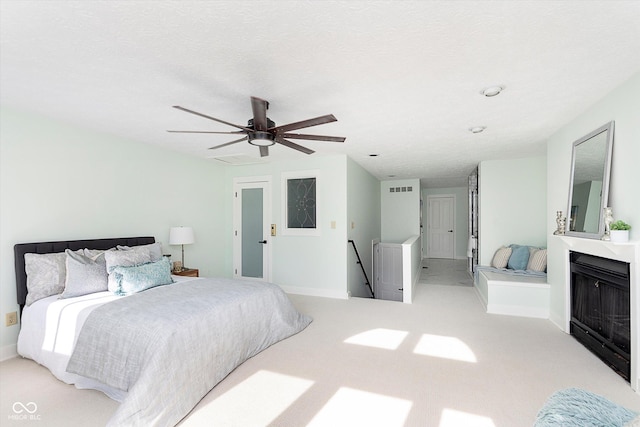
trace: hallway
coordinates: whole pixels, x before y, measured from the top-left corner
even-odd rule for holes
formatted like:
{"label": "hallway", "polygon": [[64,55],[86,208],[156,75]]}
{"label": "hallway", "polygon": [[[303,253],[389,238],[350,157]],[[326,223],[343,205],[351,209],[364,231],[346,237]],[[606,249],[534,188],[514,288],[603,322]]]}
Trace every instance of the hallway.
{"label": "hallway", "polygon": [[467,259],[446,259],[424,258],[422,262],[422,271],[417,284],[438,285],[469,286],[473,286],[473,279],[467,269]]}

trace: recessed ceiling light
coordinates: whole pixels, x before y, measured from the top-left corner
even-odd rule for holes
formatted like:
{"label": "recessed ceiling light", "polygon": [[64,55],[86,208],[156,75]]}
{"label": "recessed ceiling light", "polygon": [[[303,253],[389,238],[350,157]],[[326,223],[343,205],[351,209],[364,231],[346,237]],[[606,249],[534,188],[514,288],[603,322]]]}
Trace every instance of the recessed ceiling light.
{"label": "recessed ceiling light", "polygon": [[505,88],[504,86],[498,86],[500,85],[496,86],[493,86],[487,87],[481,90],[480,93],[481,94],[486,97],[491,97],[496,96],[502,92]]}
{"label": "recessed ceiling light", "polygon": [[479,133],[483,132],[486,128],[485,126],[475,126],[468,129],[469,131],[475,134],[475,133]]}

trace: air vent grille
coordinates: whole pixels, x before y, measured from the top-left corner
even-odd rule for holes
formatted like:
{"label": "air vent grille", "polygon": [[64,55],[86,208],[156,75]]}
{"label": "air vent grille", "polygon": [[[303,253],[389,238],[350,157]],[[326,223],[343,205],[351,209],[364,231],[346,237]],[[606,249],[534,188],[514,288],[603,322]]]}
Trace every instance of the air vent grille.
{"label": "air vent grille", "polygon": [[245,165],[261,163],[265,163],[265,161],[259,158],[249,156],[241,155],[228,155],[230,156],[225,156],[209,157],[218,161],[226,164],[235,165]]}
{"label": "air vent grille", "polygon": [[412,192],[412,186],[403,186],[401,187],[390,187],[389,190],[391,193]]}

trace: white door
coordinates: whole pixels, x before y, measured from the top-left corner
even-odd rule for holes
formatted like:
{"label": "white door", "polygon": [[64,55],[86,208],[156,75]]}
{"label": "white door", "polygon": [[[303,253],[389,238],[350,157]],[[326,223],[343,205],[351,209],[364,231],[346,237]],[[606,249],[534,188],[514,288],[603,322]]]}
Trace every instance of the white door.
{"label": "white door", "polygon": [[234,278],[241,278],[271,281],[270,261],[271,257],[270,214],[270,188],[271,184],[269,178],[255,179],[234,179],[234,234],[233,239],[234,245]]}
{"label": "white door", "polygon": [[455,196],[451,195],[443,196],[427,196],[427,257],[432,258],[454,258],[455,243]]}

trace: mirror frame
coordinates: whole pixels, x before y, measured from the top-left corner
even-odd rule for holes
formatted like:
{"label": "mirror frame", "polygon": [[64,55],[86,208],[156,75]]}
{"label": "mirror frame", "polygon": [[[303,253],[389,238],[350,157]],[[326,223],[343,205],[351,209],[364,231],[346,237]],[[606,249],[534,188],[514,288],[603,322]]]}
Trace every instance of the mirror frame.
{"label": "mirror frame", "polygon": [[[613,144],[614,128],[615,122],[611,121],[574,142],[572,148],[572,154],[568,201],[567,216],[565,223],[565,235],[584,238],[595,239],[601,239],[605,231],[604,226],[603,209],[608,206],[609,186]],[[606,147],[604,163],[604,172],[603,176],[601,197],[599,211],[598,232],[594,233],[573,231],[570,230],[570,219],[572,203],[575,173],[576,149],[583,143],[606,131]]]}

